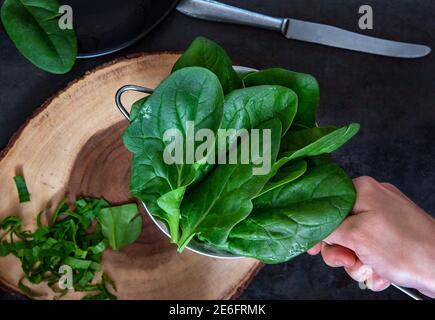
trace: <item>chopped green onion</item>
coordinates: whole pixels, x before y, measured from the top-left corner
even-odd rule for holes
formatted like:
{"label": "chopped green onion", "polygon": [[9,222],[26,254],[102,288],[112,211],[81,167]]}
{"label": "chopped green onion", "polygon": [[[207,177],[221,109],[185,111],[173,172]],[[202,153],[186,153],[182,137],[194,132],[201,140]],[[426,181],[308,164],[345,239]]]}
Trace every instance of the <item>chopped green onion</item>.
{"label": "chopped green onion", "polygon": [[19,198],[19,202],[21,203],[30,201],[30,195],[27,188],[26,183],[23,177],[18,175],[13,178],[15,182],[18,193]]}

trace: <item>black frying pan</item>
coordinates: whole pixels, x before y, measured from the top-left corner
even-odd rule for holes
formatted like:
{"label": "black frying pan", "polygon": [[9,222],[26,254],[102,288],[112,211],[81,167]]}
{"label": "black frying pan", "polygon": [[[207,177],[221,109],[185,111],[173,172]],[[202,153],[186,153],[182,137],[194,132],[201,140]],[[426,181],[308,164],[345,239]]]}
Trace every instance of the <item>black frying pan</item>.
{"label": "black frying pan", "polygon": [[69,5],[73,8],[74,26],[77,34],[79,50],[78,58],[87,58],[100,56],[112,53],[128,47],[140,39],[148,33],[167,17],[167,16],[176,6],[179,0],[95,0],[91,1],[87,0],[60,0],[62,4]]}

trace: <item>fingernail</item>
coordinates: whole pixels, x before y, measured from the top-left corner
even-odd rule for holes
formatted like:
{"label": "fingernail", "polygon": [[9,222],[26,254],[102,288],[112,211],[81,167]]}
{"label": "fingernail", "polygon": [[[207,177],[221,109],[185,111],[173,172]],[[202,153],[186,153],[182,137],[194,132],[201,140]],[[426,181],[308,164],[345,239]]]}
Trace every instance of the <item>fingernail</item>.
{"label": "fingernail", "polygon": [[360,272],[359,270],[361,280],[358,281],[365,281],[371,277],[373,273],[373,271],[371,267],[367,265],[363,265],[360,269]]}
{"label": "fingernail", "polygon": [[361,265],[363,266],[359,266],[353,273],[354,275],[353,277],[356,281],[363,282],[370,278],[373,272],[372,268],[370,266],[366,265]]}

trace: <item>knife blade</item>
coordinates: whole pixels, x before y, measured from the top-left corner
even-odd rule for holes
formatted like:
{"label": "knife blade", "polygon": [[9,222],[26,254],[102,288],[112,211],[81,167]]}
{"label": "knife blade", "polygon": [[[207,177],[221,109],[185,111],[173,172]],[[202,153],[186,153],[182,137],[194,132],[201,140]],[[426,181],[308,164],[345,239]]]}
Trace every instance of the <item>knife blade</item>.
{"label": "knife blade", "polygon": [[430,47],[423,45],[400,42],[372,37],[352,32],[333,26],[305,21],[289,18],[278,18],[265,15],[228,5],[212,0],[182,0],[177,7],[178,11],[189,16],[201,19],[220,22],[240,24],[277,31],[289,39],[304,41],[329,46],[361,52],[392,57],[403,58],[419,58],[428,55],[431,51]]}
{"label": "knife blade", "polygon": [[402,58],[417,58],[425,56],[431,52],[430,48],[424,45],[413,44],[388,40],[359,34],[332,26],[293,19],[288,19],[288,28],[283,33],[286,38],[320,44],[339,48],[362,52],[379,55]]}

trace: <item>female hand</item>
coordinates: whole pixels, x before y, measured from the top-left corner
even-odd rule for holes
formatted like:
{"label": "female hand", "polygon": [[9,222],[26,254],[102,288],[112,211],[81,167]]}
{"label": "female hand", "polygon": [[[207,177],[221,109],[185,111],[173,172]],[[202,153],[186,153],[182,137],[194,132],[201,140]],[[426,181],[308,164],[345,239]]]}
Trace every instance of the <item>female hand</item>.
{"label": "female hand", "polygon": [[391,282],[405,287],[414,288],[426,295],[435,298],[435,219],[421,209],[394,186],[387,183],[380,183],[369,177],[360,177],[353,180],[357,193],[357,199],[351,215],[329,236],[322,242],[310,249],[308,253],[314,255],[320,252],[326,264],[332,267],[344,267],[347,273],[356,281],[365,281],[368,288],[374,291],[380,291],[386,289]]}

